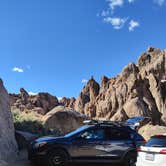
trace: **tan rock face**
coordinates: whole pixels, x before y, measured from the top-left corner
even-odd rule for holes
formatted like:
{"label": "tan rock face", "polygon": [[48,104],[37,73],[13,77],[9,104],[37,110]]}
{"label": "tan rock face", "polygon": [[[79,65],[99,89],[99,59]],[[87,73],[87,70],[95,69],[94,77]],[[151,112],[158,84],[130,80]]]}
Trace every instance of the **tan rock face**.
{"label": "tan rock face", "polygon": [[[87,84],[83,89],[75,103],[75,109],[82,113],[86,113],[88,115],[92,115],[92,117],[96,115],[95,113],[96,111],[96,107],[94,107],[94,106],[96,99],[97,95],[98,97],[100,87],[99,86],[99,85],[93,78],[92,76],[90,80],[89,80]],[[87,109],[84,109],[85,108]]]}
{"label": "tan rock face", "polygon": [[75,104],[75,108],[76,110],[92,117],[109,119],[114,120],[124,120],[131,117],[136,116],[143,115],[151,117],[153,124],[166,124],[166,51],[150,47],[147,51],[140,56],[138,60],[138,64],[131,63],[125,67],[121,73],[117,76],[113,78],[108,78],[104,76],[102,78],[100,87],[98,84],[92,77],[87,84],[83,89]]}
{"label": "tan rock face", "polygon": [[166,134],[166,127],[162,126],[154,125],[156,126],[150,125],[147,125],[143,126],[143,127],[139,129],[139,133],[147,140],[149,140],[150,137],[155,135]]}
{"label": "tan rock face", "polygon": [[2,162],[1,160],[6,160],[10,158],[15,156],[17,152],[17,145],[15,139],[14,131],[14,127],[11,113],[10,108],[10,103],[9,96],[3,85],[2,80],[0,80],[0,163],[1,164],[5,165],[5,162]]}
{"label": "tan rock face", "polygon": [[60,101],[60,104],[66,107],[73,108],[75,107],[75,103],[76,99],[74,97],[70,98],[63,97]]}
{"label": "tan rock face", "polygon": [[86,117],[83,115],[73,110],[73,109],[62,106],[58,106],[56,107],[45,115],[42,120],[44,125],[46,129],[53,130],[59,130],[62,135],[63,135],[72,131],[76,129],[82,125],[83,125],[83,122]]}

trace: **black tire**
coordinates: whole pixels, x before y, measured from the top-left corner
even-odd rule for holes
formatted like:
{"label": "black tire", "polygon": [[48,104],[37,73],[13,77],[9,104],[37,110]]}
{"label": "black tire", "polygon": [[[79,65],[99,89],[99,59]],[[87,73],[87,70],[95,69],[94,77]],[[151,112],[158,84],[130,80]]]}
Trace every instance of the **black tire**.
{"label": "black tire", "polygon": [[50,166],[67,166],[68,164],[68,157],[67,153],[63,150],[54,150],[56,151],[51,151],[53,152],[49,153],[47,161],[47,165]]}
{"label": "black tire", "polygon": [[135,152],[131,153],[128,153],[125,157],[123,165],[126,166],[136,166],[136,154],[133,153]]}

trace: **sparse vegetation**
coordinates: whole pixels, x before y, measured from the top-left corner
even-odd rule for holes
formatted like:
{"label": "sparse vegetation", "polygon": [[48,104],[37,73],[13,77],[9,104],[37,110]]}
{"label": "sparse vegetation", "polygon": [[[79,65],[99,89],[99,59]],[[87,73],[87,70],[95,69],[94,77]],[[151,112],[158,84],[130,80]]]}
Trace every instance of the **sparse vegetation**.
{"label": "sparse vegetation", "polygon": [[49,131],[45,129],[42,123],[42,116],[35,112],[29,110],[25,111],[23,111],[23,112],[18,109],[13,109],[15,110],[12,110],[14,122],[15,128],[17,130],[19,130],[32,133],[38,135],[38,136],[42,136],[51,134],[58,135],[60,134],[59,131],[55,130],[49,130]]}

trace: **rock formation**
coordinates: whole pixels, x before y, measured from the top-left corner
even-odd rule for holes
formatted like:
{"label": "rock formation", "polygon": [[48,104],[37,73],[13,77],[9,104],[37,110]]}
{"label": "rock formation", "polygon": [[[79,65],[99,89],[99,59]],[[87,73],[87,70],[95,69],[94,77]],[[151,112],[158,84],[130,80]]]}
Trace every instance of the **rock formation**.
{"label": "rock formation", "polygon": [[28,94],[25,89],[21,88],[20,90],[20,94],[10,94],[10,103],[12,107],[12,109],[16,109],[17,108],[23,111],[26,110],[32,110],[38,112],[40,114],[44,115],[48,112],[55,107],[59,105],[58,99],[54,96],[53,96],[48,93],[38,93],[37,95],[33,95],[33,96]]}
{"label": "rock formation", "polygon": [[3,85],[3,83],[1,79],[0,82],[0,165],[5,165],[5,162],[1,161],[4,160],[8,161],[11,157],[12,156],[14,157],[17,153],[17,145],[15,139],[14,131],[14,127],[13,123],[12,116],[10,109],[10,105],[9,96]]}
{"label": "rock formation", "polygon": [[60,104],[66,107],[73,108],[75,107],[75,103],[76,99],[74,97],[70,98],[63,97],[60,101]]}
{"label": "rock formation", "polygon": [[82,125],[83,125],[83,121],[87,118],[86,117],[78,112],[74,111],[73,109],[62,106],[58,106],[56,107],[45,115],[42,120],[44,125],[47,130],[56,130],[60,131],[60,135],[61,133],[62,135],[70,132],[76,129]]}
{"label": "rock formation", "polygon": [[131,63],[123,69],[123,71],[117,76],[113,78],[108,78],[104,75],[102,78],[100,87],[98,84],[92,77],[87,84],[83,89],[75,103],[75,109],[80,112],[90,116],[90,117],[110,119],[111,120],[120,120],[122,121],[133,116],[142,115],[151,117],[153,124],[166,124],[166,51],[150,47],[147,51],[140,56],[137,64]]}
{"label": "rock formation", "polygon": [[145,53],[141,54],[138,60],[137,64],[133,63],[128,64],[122,71],[120,74],[113,78],[108,78],[105,76],[102,77],[100,86],[92,76],[87,83],[83,88],[78,98],[68,98],[64,97],[60,101],[55,97],[47,93],[40,93],[31,97],[22,87],[20,90],[20,94],[17,95],[13,94],[10,95],[10,102],[13,109],[18,108],[22,111],[34,111],[44,116],[44,123],[47,128],[57,128],[66,132],[74,129],[78,127],[80,123],[76,120],[80,115],[78,117],[74,110],[82,114],[88,115],[90,117],[95,118],[99,118],[116,121],[123,121],[134,116],[138,116],[141,115],[150,117],[152,119],[151,124],[154,125],[166,125],[166,50],[161,50],[156,48],[150,47]]}

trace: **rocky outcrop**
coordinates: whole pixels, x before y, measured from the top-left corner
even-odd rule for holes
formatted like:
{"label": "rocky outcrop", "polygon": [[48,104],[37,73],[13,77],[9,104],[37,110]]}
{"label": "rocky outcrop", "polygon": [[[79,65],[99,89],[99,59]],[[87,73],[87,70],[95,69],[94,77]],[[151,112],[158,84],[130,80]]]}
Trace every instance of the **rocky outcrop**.
{"label": "rocky outcrop", "polygon": [[56,107],[45,115],[42,120],[44,125],[47,130],[57,130],[63,135],[72,131],[76,129],[82,125],[83,125],[83,121],[87,118],[85,116],[73,110],[73,109],[62,106],[57,106],[59,107]]}
{"label": "rocky outcrop", "polygon": [[10,105],[9,96],[5,88],[4,88],[2,80],[0,80],[0,165],[7,165],[6,163],[1,160],[7,160],[11,159],[11,155],[12,156],[14,157],[17,153],[17,145],[15,140],[14,131],[14,127],[11,113],[10,109]]}
{"label": "rocky outcrop", "polygon": [[96,97],[98,96],[100,87],[98,83],[95,81],[93,77],[91,77],[91,78],[88,82],[87,84],[83,89],[81,93],[76,101],[75,105],[75,109],[82,113],[83,113],[91,117],[95,117],[96,115],[96,109],[95,105]]}
{"label": "rocky outcrop", "polygon": [[54,96],[53,96],[48,93],[38,93],[37,95],[33,95],[33,96],[28,94],[25,89],[21,88],[20,90],[20,94],[10,94],[10,102],[12,109],[18,108],[19,109],[22,111],[28,110],[32,110],[35,111],[40,114],[44,115],[49,111],[55,107],[59,105],[58,99]]}
{"label": "rocky outcrop", "polygon": [[76,101],[75,105],[75,109],[80,112],[90,116],[90,117],[110,119],[113,120],[124,120],[131,117],[140,115],[147,116],[151,117],[153,124],[166,124],[166,51],[150,47],[145,53],[141,54],[138,60],[138,64],[131,63],[125,67],[121,73],[117,76],[113,78],[108,78],[105,76],[102,77],[101,84],[100,86],[92,77],[87,84],[83,89]]}
{"label": "rocky outcrop", "polygon": [[60,105],[63,105],[65,107],[74,108],[75,107],[75,103],[76,99],[74,97],[70,98],[63,97],[60,101]]}

